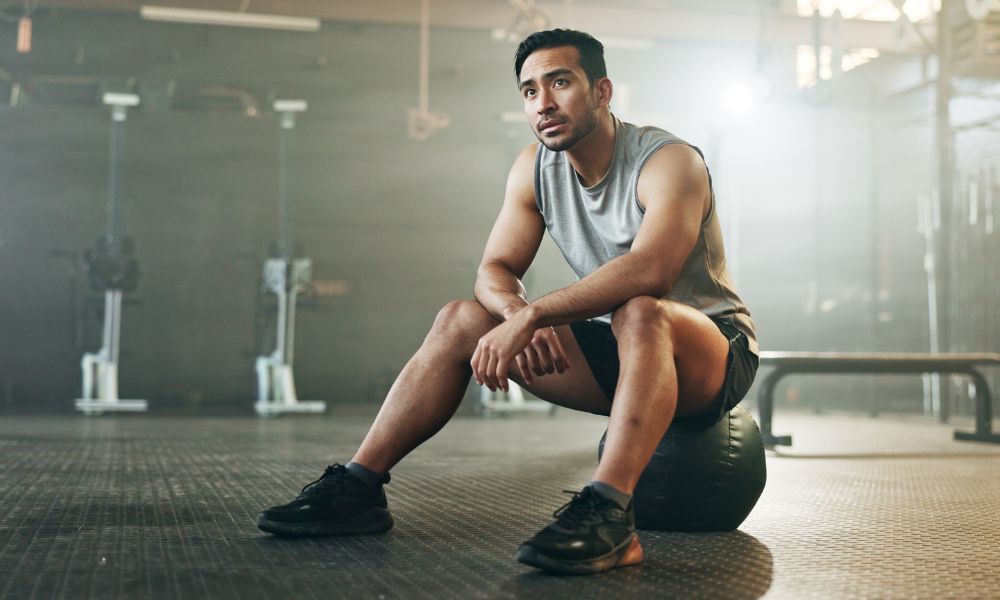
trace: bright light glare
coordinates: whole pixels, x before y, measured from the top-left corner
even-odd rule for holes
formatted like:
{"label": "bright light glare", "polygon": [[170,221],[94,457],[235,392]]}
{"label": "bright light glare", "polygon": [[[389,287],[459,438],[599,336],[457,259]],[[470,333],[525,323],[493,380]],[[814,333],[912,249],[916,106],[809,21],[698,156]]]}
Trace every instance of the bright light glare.
{"label": "bright light glare", "polygon": [[[816,53],[814,47],[809,45],[801,45],[797,47],[796,61],[797,83],[800,90],[814,85],[818,79],[827,80],[831,79],[833,75],[833,55],[831,46],[821,46],[819,54],[819,64],[817,69]],[[859,48],[848,50],[840,59],[840,71],[846,72],[858,67],[880,56],[879,50],[873,48]]]}
{"label": "bright light glare", "polygon": [[754,101],[754,95],[752,90],[747,84],[741,83],[731,85],[727,88],[724,94],[724,102],[727,109],[734,114],[742,114],[747,112],[753,107]]}
{"label": "bright light glare", "polygon": [[842,71],[847,72],[872,60],[880,56],[880,52],[874,48],[860,48],[849,52],[842,57]]}
{"label": "bright light glare", "polygon": [[[818,8],[821,15],[825,17],[831,16],[835,10],[839,9],[844,18],[854,18],[866,20],[894,22],[899,16],[899,12],[890,0],[797,0],[797,6],[799,16],[812,16],[814,8]],[[911,21],[917,22],[930,18],[936,10],[940,10],[941,0],[906,0],[903,10]]]}

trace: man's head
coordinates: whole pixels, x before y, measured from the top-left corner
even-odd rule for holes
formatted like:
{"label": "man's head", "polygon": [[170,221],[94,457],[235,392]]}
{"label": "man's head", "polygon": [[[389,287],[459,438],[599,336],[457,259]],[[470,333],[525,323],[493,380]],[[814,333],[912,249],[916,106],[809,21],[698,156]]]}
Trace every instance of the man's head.
{"label": "man's head", "polygon": [[541,143],[553,151],[567,150],[593,131],[599,124],[601,108],[606,110],[611,98],[611,85],[606,75],[602,44],[590,35],[578,31],[559,29],[534,33],[520,44],[515,55],[515,74],[522,96],[526,113],[534,133]]}

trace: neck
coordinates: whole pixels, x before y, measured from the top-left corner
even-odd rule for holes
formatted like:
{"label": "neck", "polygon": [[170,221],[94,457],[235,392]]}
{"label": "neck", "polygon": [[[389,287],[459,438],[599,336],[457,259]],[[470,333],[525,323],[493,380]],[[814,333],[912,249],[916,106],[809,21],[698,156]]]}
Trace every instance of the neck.
{"label": "neck", "polygon": [[613,156],[615,144],[615,123],[610,111],[602,110],[599,114],[597,127],[589,134],[574,144],[572,148],[565,151],[569,160],[584,186],[592,187],[602,180],[607,173]]}

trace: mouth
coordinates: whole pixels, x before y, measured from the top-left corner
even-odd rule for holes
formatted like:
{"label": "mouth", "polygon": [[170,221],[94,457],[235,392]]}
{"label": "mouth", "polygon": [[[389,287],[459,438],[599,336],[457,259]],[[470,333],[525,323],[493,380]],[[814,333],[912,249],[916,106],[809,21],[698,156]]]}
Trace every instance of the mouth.
{"label": "mouth", "polygon": [[565,122],[553,119],[549,119],[541,122],[538,127],[540,133],[550,135],[561,132],[565,128],[566,124]]}

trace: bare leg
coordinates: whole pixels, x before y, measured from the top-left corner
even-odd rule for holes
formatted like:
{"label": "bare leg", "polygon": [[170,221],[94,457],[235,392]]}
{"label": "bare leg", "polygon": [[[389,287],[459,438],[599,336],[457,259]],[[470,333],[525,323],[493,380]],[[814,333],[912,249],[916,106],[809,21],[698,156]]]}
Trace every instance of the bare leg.
{"label": "bare leg", "polygon": [[[623,305],[614,315],[614,327],[622,365],[603,459],[594,478],[630,494],[675,413],[683,416],[701,413],[717,395],[724,381],[728,344],[713,322],[693,308],[642,296]],[[471,374],[469,362],[480,337],[500,323],[474,300],[451,302],[440,311],[422,346],[406,365],[387,396],[378,416],[352,460],[378,472],[387,472],[406,455],[441,429],[453,416],[465,394]],[[541,399],[579,410],[606,415],[609,406],[568,326],[556,328],[573,368],[536,378],[532,386],[527,386],[513,369],[509,376]]]}
{"label": "bare leg", "polygon": [[[448,304],[439,312],[424,342],[399,374],[368,433],[352,460],[376,472],[385,473],[415,448],[439,431],[454,415],[465,394],[472,372],[469,362],[481,337],[501,323],[474,300],[459,300]],[[600,414],[608,414],[610,403],[598,385],[568,325],[555,328],[573,366],[562,373],[554,373],[535,378],[534,386],[525,386],[519,373],[511,372],[511,377],[538,397],[569,408]]]}
{"label": "bare leg", "polygon": [[407,363],[391,388],[369,432],[352,460],[376,472],[387,472],[402,458],[441,429],[455,413],[466,391],[471,374],[470,360],[480,337],[500,323],[475,301],[456,301],[448,304],[439,312],[431,329],[418,351]]}
{"label": "bare leg", "polygon": [[[387,472],[406,455],[441,429],[455,413],[466,391],[471,374],[470,360],[480,337],[500,323],[476,301],[455,301],[445,306],[439,313],[432,328],[418,351],[408,362],[390,390],[374,423],[352,460],[376,472]],[[533,386],[525,386],[520,374],[512,370],[510,377],[539,397],[559,405],[599,414],[608,414],[610,403],[601,391],[568,325],[555,328],[572,366],[562,374],[554,373],[535,378]]]}
{"label": "bare leg", "polygon": [[639,297],[628,302],[614,313],[612,324],[618,343],[621,368],[611,412],[603,458],[593,478],[631,494],[641,474],[675,415],[696,415],[709,409],[724,383],[729,343],[711,320],[693,308],[649,297]]}

